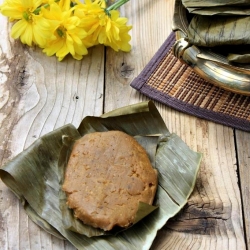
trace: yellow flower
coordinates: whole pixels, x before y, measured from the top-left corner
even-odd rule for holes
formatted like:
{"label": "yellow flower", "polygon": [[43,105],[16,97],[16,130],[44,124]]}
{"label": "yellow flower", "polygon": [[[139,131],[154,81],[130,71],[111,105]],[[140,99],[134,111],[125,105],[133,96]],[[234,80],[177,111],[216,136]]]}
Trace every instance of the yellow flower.
{"label": "yellow flower", "polygon": [[87,48],[99,44],[112,47],[115,51],[129,51],[131,48],[129,42],[131,38],[129,32],[132,27],[127,25],[127,18],[120,17],[120,12],[115,10],[130,0],[119,0],[107,8],[105,0],[87,0],[83,3],[79,0],[5,0],[0,7],[0,13],[8,17],[10,21],[15,21],[11,31],[11,36],[16,39],[20,38],[21,42],[30,46],[33,44],[39,45],[48,56],[56,55],[60,61],[67,55],[71,54],[74,58],[79,60],[88,53]]}
{"label": "yellow flower", "polygon": [[96,0],[93,2],[90,0],[86,0],[84,4],[77,2],[75,9],[74,15],[79,17],[81,20],[81,26],[88,32],[88,36],[85,38],[85,42],[88,46],[92,46],[99,43],[112,48],[116,51],[120,50],[128,52],[131,48],[129,42],[131,38],[129,32],[132,26],[127,26],[127,18],[119,17],[120,13],[116,10],[107,11],[104,7],[105,1],[101,0]]}
{"label": "yellow flower", "polygon": [[44,2],[41,0],[5,0],[1,7],[1,13],[6,16],[10,18],[10,20],[18,20],[13,26],[11,30],[11,36],[15,39],[20,38],[21,42],[30,46],[34,43],[40,45],[38,46],[43,46],[51,35],[50,30],[50,25],[48,21],[40,14],[35,14],[34,11]]}
{"label": "yellow flower", "polygon": [[111,10],[110,12],[110,16],[111,17],[107,16],[102,20],[103,24],[99,34],[98,40],[100,44],[105,44],[103,45],[109,46],[116,51],[121,50],[127,52],[131,50],[131,46],[129,43],[130,39],[131,41],[131,37],[129,34],[130,29],[131,30],[132,26],[128,26],[126,25],[127,21],[127,18],[125,18],[119,17],[119,11],[115,10]]}
{"label": "yellow flower", "polygon": [[69,52],[74,58],[78,60],[82,59],[82,56],[88,53],[86,47],[82,41],[87,35],[86,31],[80,26],[81,21],[78,16],[73,16],[73,10],[75,9],[70,7],[69,1],[60,1],[59,4],[54,3],[50,3],[50,9],[43,9],[44,17],[50,20],[53,26],[53,37],[46,45],[43,50],[48,56],[56,55],[60,62]]}

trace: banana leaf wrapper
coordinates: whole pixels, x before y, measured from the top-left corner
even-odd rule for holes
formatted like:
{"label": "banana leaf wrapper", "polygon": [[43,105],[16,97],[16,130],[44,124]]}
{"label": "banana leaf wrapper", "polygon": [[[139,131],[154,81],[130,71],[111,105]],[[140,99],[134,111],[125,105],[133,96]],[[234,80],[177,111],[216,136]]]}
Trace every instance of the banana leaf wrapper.
{"label": "banana leaf wrapper", "polygon": [[232,6],[236,7],[243,6],[250,6],[250,4],[249,0],[182,0],[182,4],[186,7],[184,8],[197,7],[207,7],[224,6]]}
{"label": "banana leaf wrapper", "polygon": [[199,46],[210,47],[220,46],[225,45],[250,45],[250,17],[240,17],[216,16],[212,18],[207,16],[194,15],[188,27],[187,35],[187,39],[189,43]]}
{"label": "banana leaf wrapper", "polygon": [[236,63],[249,64],[250,62],[250,51],[246,54],[239,54],[229,53],[227,57],[228,61],[230,61],[232,63]]}
{"label": "banana leaf wrapper", "polygon": [[[43,136],[37,140],[29,147],[0,169],[0,176],[2,180],[14,193],[20,200],[30,218],[48,232],[58,237],[66,239],[72,243],[77,249],[106,249],[110,250],[121,249],[149,249],[158,231],[166,222],[183,208],[194,187],[202,155],[193,151],[176,135],[169,132],[155,105],[151,102],[144,102],[112,111],[100,117],[85,117],[78,128],[70,124],[64,126]],[[88,237],[72,230],[65,228],[64,216],[61,208],[62,196],[61,185],[64,161],[60,156],[64,151],[67,159],[68,150],[62,151],[70,147],[72,140],[91,132],[109,130],[119,130],[136,137],[150,153],[150,157],[158,171],[158,187],[154,203],[158,208],[142,219],[140,217],[134,226],[115,235],[105,235],[97,237]],[[140,204],[142,212],[144,204]],[[152,149],[157,151],[152,155]],[[157,140],[157,147],[153,146]],[[91,229],[88,234],[91,236]]]}
{"label": "banana leaf wrapper", "polygon": [[250,14],[250,8],[248,7],[235,7],[223,6],[219,6],[217,7],[205,7],[191,8],[187,8],[188,12],[191,14],[206,15],[210,16],[219,15],[233,16],[238,15],[249,16]]}

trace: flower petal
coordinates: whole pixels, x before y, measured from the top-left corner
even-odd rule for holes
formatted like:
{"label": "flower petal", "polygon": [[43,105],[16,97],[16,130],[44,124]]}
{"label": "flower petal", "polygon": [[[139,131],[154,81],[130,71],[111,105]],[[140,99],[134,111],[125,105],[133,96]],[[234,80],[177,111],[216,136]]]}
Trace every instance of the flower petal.
{"label": "flower petal", "polygon": [[23,20],[20,20],[16,22],[12,27],[11,32],[11,36],[15,39],[19,38],[24,32],[26,30],[26,26],[28,25],[27,21]]}

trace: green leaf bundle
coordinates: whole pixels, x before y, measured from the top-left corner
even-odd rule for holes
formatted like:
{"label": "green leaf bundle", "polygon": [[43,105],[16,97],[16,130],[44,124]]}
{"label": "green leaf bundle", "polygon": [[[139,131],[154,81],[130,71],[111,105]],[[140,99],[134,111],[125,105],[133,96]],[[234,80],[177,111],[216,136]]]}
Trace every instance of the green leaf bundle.
{"label": "green leaf bundle", "polygon": [[[27,213],[33,221],[50,233],[58,237],[66,239],[72,243],[77,249],[105,249],[109,250],[122,249],[136,250],[141,249],[149,249],[159,229],[185,205],[194,187],[202,155],[193,151],[176,135],[170,133],[154,104],[150,102],[144,102],[112,111],[100,117],[87,117],[83,120],[78,129],[69,124],[55,130],[43,136],[0,169],[0,176],[4,183],[12,190],[22,203]],[[77,232],[77,225],[74,229],[65,227],[64,213],[61,207],[63,196],[61,189],[61,182],[63,178],[63,168],[72,140],[80,137],[87,133],[98,131],[107,131],[109,130],[120,130],[136,138],[146,149],[159,174],[158,179],[159,184],[154,203],[158,208],[142,219],[140,217],[135,225],[117,234],[94,237],[92,232],[87,236]],[[65,157],[59,157],[65,153]]]}

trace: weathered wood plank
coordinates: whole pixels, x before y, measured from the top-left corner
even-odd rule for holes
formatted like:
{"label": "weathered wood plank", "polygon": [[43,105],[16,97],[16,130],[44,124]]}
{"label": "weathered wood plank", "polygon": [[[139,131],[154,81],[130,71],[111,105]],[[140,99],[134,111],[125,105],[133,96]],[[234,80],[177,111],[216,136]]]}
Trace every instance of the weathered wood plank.
{"label": "weathered wood plank", "polygon": [[[236,157],[233,130],[229,128],[184,114],[157,103],[158,108],[171,132],[175,132],[193,149],[203,153],[203,160],[195,189],[183,211],[168,223],[159,233],[151,249],[245,249],[244,235],[243,231],[241,207],[241,202],[236,169]],[[132,31],[132,40],[133,48],[130,54],[122,53],[116,54],[109,49],[107,55],[105,105],[105,111],[147,99],[129,87],[129,85],[133,78],[138,75],[170,33],[173,6],[169,5],[171,1],[158,1],[156,2],[149,1],[145,2],[130,2],[124,9],[127,16],[131,15],[130,19],[137,18]],[[159,9],[164,10],[163,17],[158,13]],[[125,66],[128,74],[124,75],[122,71]]]}
{"label": "weathered wood plank", "polygon": [[245,132],[236,130],[236,139],[237,151],[239,166],[239,170],[240,184],[242,197],[243,211],[244,217],[245,237],[247,242],[247,246],[249,250],[250,248],[250,133]]}
{"label": "weathered wood plank", "polygon": [[[233,131],[229,128],[195,118],[195,126],[189,126],[191,117],[184,123],[187,124],[186,135],[190,130],[190,134],[197,133],[196,140],[186,141],[194,150],[197,146],[198,151],[203,152],[203,159],[195,189],[183,211],[170,221],[166,225],[159,234],[154,246],[157,249],[246,249],[244,239],[241,211],[241,203],[236,171],[236,159],[234,145]],[[187,138],[184,133],[181,138]],[[173,242],[179,243],[176,246]]]}
{"label": "weathered wood plank", "polygon": [[[73,123],[76,127],[85,115],[101,115],[103,110],[108,111],[126,105],[148,99],[129,87],[131,80],[138,75],[171,32],[174,0],[138,1],[131,1],[121,8],[122,14],[129,18],[129,23],[133,24],[132,35],[132,51],[128,53],[117,53],[107,48],[106,62],[104,62],[104,50],[101,46],[91,49],[89,55],[79,62],[68,58],[60,63],[54,58],[47,58],[38,48],[28,48],[10,39],[8,33],[10,28],[5,17],[0,17],[0,22],[3,28],[0,32],[1,37],[0,42],[0,92],[0,161],[1,165],[27,147],[40,136],[67,123]],[[242,218],[242,207],[238,185],[235,147],[232,129],[184,114],[157,103],[158,108],[171,132],[177,133],[192,149],[202,152],[204,156],[195,189],[185,208],[160,231],[151,249],[245,249]],[[43,231],[28,218],[19,202],[0,180],[0,249],[54,250],[59,249],[74,250],[70,243],[58,239]],[[249,134],[236,131],[244,211],[245,223],[248,239],[249,239],[249,152]],[[105,88],[103,86],[105,74]]]}
{"label": "weathered wood plank", "polygon": [[[87,115],[101,115],[103,111],[104,65],[104,49],[101,45],[90,50],[88,55],[81,61],[77,61],[67,57],[63,62],[58,62],[55,57],[49,58],[37,48],[29,48],[23,45],[18,41],[14,41],[9,38],[10,25],[5,17],[1,16],[0,23],[1,23],[0,56],[0,88],[1,92],[0,101],[0,165],[2,165],[27,147],[39,137],[65,124],[71,123],[78,127],[81,120]],[[74,249],[71,244],[56,238],[43,231],[28,218],[17,198],[10,192],[4,184],[0,180],[0,249],[9,249],[13,250],[22,249],[28,250],[39,249],[53,250]]]}
{"label": "weathered wood plank", "polygon": [[138,95],[129,85],[133,78],[137,76],[153,56],[165,40],[172,30],[171,27],[174,7],[173,0],[169,1],[163,0],[152,1],[148,0],[142,1],[132,1],[132,0],[121,7],[121,14],[129,18],[129,24],[133,25],[131,32],[131,38],[132,50],[128,53],[118,52],[120,53],[115,52],[110,49],[107,49],[106,61],[105,96],[105,112],[136,102],[145,98]]}
{"label": "weathered wood plank", "polygon": [[[161,111],[168,124],[172,118],[172,131],[178,134],[195,150],[202,152],[204,156],[197,182],[195,189],[187,205],[180,214],[172,220],[160,231],[152,249],[245,249],[245,245],[242,226],[241,205],[237,176],[236,161],[232,129],[215,124],[196,118],[181,114],[175,111],[164,112],[164,107]],[[249,175],[246,174],[245,186],[246,192],[248,189],[248,181]],[[245,155],[244,159],[248,159],[249,153]],[[248,210],[244,207],[245,213],[249,214]],[[250,198],[246,195],[246,201]],[[245,152],[249,151],[247,146]],[[246,137],[245,144],[248,138]],[[178,115],[180,118],[178,122]]]}

